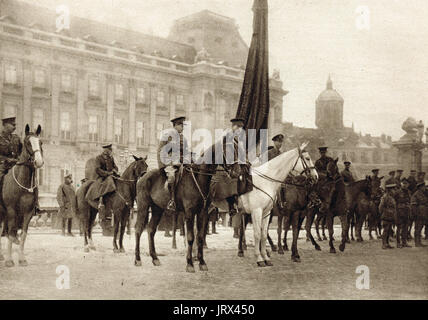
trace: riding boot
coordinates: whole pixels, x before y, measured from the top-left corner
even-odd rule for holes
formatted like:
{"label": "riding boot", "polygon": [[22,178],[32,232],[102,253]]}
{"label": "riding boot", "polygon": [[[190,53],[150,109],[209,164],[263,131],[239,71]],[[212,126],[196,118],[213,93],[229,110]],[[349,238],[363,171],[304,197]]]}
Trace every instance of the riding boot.
{"label": "riding boot", "polygon": [[98,209],[99,215],[99,221],[101,222],[105,220],[106,216],[106,211],[105,206],[103,202],[103,198],[102,195],[99,199]]}
{"label": "riding boot", "polygon": [[34,211],[36,216],[39,212],[41,212],[40,208],[39,199],[39,195],[38,188],[35,188],[34,191],[35,200],[35,204]]}
{"label": "riding boot", "polygon": [[217,234],[216,229],[216,223],[214,220],[212,223],[212,234]]}
{"label": "riding boot", "polygon": [[167,206],[167,210],[173,212],[175,215],[176,209],[174,186],[172,184],[168,183],[168,188],[170,196],[170,199]]}

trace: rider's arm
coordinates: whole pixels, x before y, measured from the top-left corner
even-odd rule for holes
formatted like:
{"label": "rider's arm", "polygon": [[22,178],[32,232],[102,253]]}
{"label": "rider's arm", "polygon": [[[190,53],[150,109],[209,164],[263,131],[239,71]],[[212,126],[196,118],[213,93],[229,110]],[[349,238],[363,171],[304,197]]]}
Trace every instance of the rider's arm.
{"label": "rider's arm", "polygon": [[104,178],[110,175],[110,173],[102,168],[102,162],[104,161],[101,156],[98,156],[96,159],[96,172],[99,176]]}

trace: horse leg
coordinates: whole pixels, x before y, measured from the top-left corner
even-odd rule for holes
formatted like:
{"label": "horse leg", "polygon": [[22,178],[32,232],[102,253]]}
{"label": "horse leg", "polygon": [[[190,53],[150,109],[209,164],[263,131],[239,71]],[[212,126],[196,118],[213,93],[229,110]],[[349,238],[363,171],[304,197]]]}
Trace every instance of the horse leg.
{"label": "horse leg", "polygon": [[261,254],[264,259],[265,265],[268,266],[273,266],[273,265],[270,259],[270,256],[267,250],[266,243],[268,232],[269,225],[270,211],[267,216],[262,216],[261,231],[262,231],[260,243],[261,247]]}
{"label": "horse leg", "polygon": [[121,213],[120,226],[119,245],[119,251],[120,253],[124,253],[125,251],[123,244],[123,237],[124,239],[125,230],[127,227],[128,224],[129,226],[130,220],[129,218],[130,214],[129,210],[126,206],[122,211]]}
{"label": "horse leg", "polygon": [[323,241],[323,240],[319,232],[319,230],[320,222],[322,218],[320,213],[318,213],[316,218],[315,221],[315,227],[318,240],[319,241]]}
{"label": "horse leg", "polygon": [[117,245],[117,237],[119,229],[120,223],[119,219],[116,217],[114,217],[114,227],[113,244],[113,252],[115,253],[119,253],[119,249]]}
{"label": "horse leg", "polygon": [[287,244],[287,240],[288,232],[290,228],[291,222],[291,214],[286,214],[288,215],[284,216],[284,236],[283,241],[284,251],[289,251],[288,245]]}
{"label": "horse leg", "polygon": [[346,215],[341,215],[340,218],[341,221],[342,235],[341,243],[339,247],[339,249],[342,253],[345,249],[346,243],[346,236],[348,233],[349,226],[348,221],[346,218]]}
{"label": "horse leg", "polygon": [[0,261],[3,261],[4,259],[4,257],[2,253],[2,249],[1,240],[3,232],[4,226],[4,222],[2,221],[1,212],[0,215]]}
{"label": "horse leg", "polygon": [[158,258],[156,253],[155,246],[154,238],[157,228],[162,216],[163,210],[159,207],[153,204],[152,207],[152,213],[149,224],[147,229],[149,242],[149,253],[152,258],[152,263],[156,266],[160,266],[160,262]]}
{"label": "horse leg", "polygon": [[144,230],[147,224],[148,220],[148,214],[149,208],[145,201],[145,203],[144,204],[140,204],[140,198],[137,202],[138,204],[137,217],[135,225],[135,256],[134,265],[137,266],[142,266],[141,258],[140,253],[140,240],[142,233]]}
{"label": "horse leg", "polygon": [[[197,215],[197,239],[198,249],[197,256],[199,261],[199,265],[200,271],[208,271],[208,268],[205,261],[204,260],[203,254],[203,250],[206,244],[204,243],[206,237],[208,225],[208,215],[207,208],[203,208]],[[194,208],[196,209],[191,211],[199,211],[198,208]]]}
{"label": "horse leg", "polygon": [[32,217],[32,212],[31,212],[24,214],[24,219],[22,228],[22,232],[20,244],[19,249],[19,261],[18,261],[20,266],[27,266],[28,264],[27,260],[25,259],[24,250],[25,242],[27,237],[29,224]]}
{"label": "horse leg", "polygon": [[240,257],[244,257],[244,247],[243,245],[245,240],[245,236],[246,222],[247,220],[244,212],[242,214],[241,222],[239,228],[240,229],[239,233],[238,252],[238,256]]}
{"label": "horse leg", "polygon": [[[322,230],[323,240],[327,240],[326,233],[325,235],[325,230],[327,222],[326,223],[327,218],[325,215],[322,219]],[[333,236],[332,239],[333,242],[335,240]]]}
{"label": "horse leg", "polygon": [[282,235],[282,231],[283,217],[282,215],[278,215],[278,224],[277,228],[278,242],[278,254],[279,254],[283,255],[284,253],[283,245],[282,244],[282,238],[281,240]]}
{"label": "horse leg", "polygon": [[88,231],[90,226],[89,223],[89,208],[85,208],[87,209],[85,210],[82,209],[83,212],[81,213],[83,214],[82,219],[83,231],[84,239],[84,252],[89,252],[88,237],[89,231]]}
{"label": "horse leg", "polygon": [[336,251],[333,242],[334,228],[333,223],[334,217],[332,213],[328,213],[328,215],[326,218],[326,223],[329,233],[329,239],[330,253],[336,253]]}
{"label": "horse leg", "polygon": [[93,250],[96,250],[92,237],[92,230],[93,226],[96,216],[97,212],[96,209],[92,208],[90,208],[89,223],[88,230],[88,234],[89,248]]}
{"label": "horse leg", "polygon": [[298,233],[298,229],[299,225],[298,222],[300,213],[301,212],[297,211],[292,213],[290,218],[292,227],[292,237],[293,237],[292,241],[291,254],[291,258],[293,262],[300,262],[300,258],[298,256],[297,247]]}
{"label": "horse leg", "polygon": [[186,209],[185,212],[186,222],[187,244],[187,252],[186,259],[187,261],[186,272],[192,273],[196,272],[195,271],[193,263],[193,259],[192,252],[194,240],[194,216],[192,212],[188,209]]}
{"label": "horse leg", "polygon": [[[271,213],[270,216],[268,224],[267,239],[271,248],[273,252],[275,252],[279,249],[278,248],[273,242],[269,234],[269,227],[272,221],[273,217],[273,216]],[[280,216],[278,215],[277,215],[278,217]]]}
{"label": "horse leg", "polygon": [[172,249],[177,249],[176,238],[176,232],[178,216],[180,214],[176,214],[173,216],[172,223]]}
{"label": "horse leg", "polygon": [[6,267],[13,267],[14,263],[12,257],[12,245],[13,243],[18,244],[20,244],[15,233],[16,232],[15,227],[15,217],[16,217],[14,208],[9,206],[8,208],[7,206],[7,226],[8,244],[5,263]]}
{"label": "horse leg", "polygon": [[262,213],[263,215],[262,209],[258,208],[259,209],[254,209],[251,214],[253,226],[254,241],[255,253],[256,260],[259,267],[264,267],[266,266],[265,261],[261,254],[261,237],[262,229],[261,231],[262,225]]}

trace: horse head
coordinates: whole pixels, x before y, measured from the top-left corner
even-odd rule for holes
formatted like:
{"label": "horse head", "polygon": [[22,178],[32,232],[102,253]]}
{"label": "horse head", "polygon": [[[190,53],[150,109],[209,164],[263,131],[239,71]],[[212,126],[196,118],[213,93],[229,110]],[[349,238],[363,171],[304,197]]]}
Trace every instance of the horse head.
{"label": "horse head", "polygon": [[340,175],[339,169],[337,165],[338,159],[337,157],[336,159],[328,162],[327,167],[327,177],[334,180],[338,179]]}
{"label": "horse head", "polygon": [[298,158],[295,165],[292,170],[293,171],[299,172],[299,174],[306,174],[308,178],[310,178],[315,181],[317,181],[319,177],[311,158],[309,154],[305,149],[309,143],[305,143],[301,145],[303,146],[298,147]]}
{"label": "horse head", "polygon": [[381,180],[385,177],[380,177],[382,178],[370,178],[370,182],[371,198],[374,199],[381,199],[379,198],[383,195],[383,191],[381,187]]}
{"label": "horse head", "polygon": [[133,168],[132,170],[132,174],[134,179],[137,179],[142,176],[147,172],[148,168],[148,166],[146,162],[147,158],[147,156],[145,157],[138,157],[134,155],[133,156],[135,162],[132,163]]}
{"label": "horse head", "polygon": [[35,168],[40,168],[44,165],[43,154],[42,143],[39,138],[41,131],[41,127],[39,124],[35,133],[31,132],[28,123],[25,127],[25,137],[23,141],[23,151],[21,156],[24,157],[23,162],[29,162]]}
{"label": "horse head", "polygon": [[318,182],[318,188],[317,192],[319,197],[321,200],[321,205],[319,209],[320,213],[325,213],[329,210],[332,200],[335,189],[336,184],[335,181],[325,179],[321,181],[323,182]]}

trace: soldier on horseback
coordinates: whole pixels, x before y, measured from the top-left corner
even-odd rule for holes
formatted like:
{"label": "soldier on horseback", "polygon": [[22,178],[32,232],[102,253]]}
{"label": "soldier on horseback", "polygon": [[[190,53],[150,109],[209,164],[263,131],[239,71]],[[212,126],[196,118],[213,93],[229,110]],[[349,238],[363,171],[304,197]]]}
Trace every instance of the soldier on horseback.
{"label": "soldier on horseback", "polygon": [[[268,151],[268,161],[269,161],[280,155],[282,153],[280,150],[282,146],[284,138],[284,134],[276,134],[272,139],[273,143],[274,141],[274,146],[270,149]],[[281,209],[284,207],[285,197],[285,188],[281,187],[278,193],[278,196],[277,203]],[[274,206],[274,210],[277,210],[276,206]]]}
{"label": "soldier on horseback", "polygon": [[323,176],[324,178],[327,177],[327,166],[330,161],[334,161],[333,160],[331,157],[327,156],[327,153],[328,147],[319,147],[320,156],[321,156],[315,163],[315,167],[321,179]]}
{"label": "soldier on horseback", "polygon": [[99,199],[98,205],[99,213],[99,217],[101,221],[105,219],[105,204],[103,200],[105,196],[112,193],[116,190],[116,186],[113,177],[119,177],[118,168],[115,163],[114,159],[112,155],[112,144],[102,146],[103,150],[104,149],[102,153],[96,157],[95,171],[98,176],[96,180],[99,184],[97,189],[98,193],[93,200]]}
{"label": "soldier on horseback", "polygon": [[[23,147],[19,136],[13,133],[16,129],[16,117],[6,117],[2,119],[3,129],[0,135],[0,191],[2,190],[3,180],[4,177],[8,171],[10,169],[17,163]],[[38,188],[34,188],[35,202],[35,210],[36,214],[40,210],[38,198]]]}
{"label": "soldier on horseback", "polygon": [[349,184],[355,181],[355,180],[352,173],[350,169],[351,165],[351,163],[350,161],[346,161],[344,162],[345,168],[341,173],[341,174],[343,178],[345,183],[348,184]]}
{"label": "soldier on horseback", "polygon": [[184,116],[180,116],[171,120],[173,128],[164,131],[160,140],[158,150],[158,163],[159,169],[167,176],[169,195],[170,193],[170,199],[167,206],[168,211],[176,212],[175,194],[176,176],[176,171],[180,168],[183,163],[190,164],[191,162],[191,155],[188,151],[188,146],[186,138],[183,135],[184,123],[186,119]]}
{"label": "soldier on horseback", "polygon": [[[241,174],[238,178],[237,188],[237,192],[235,196],[228,199],[230,214],[233,216],[237,211],[237,200],[239,195],[246,193],[252,190],[252,181],[250,173],[250,168],[251,164],[248,160],[248,155],[245,148],[245,143],[246,141],[245,136],[244,119],[240,118],[231,119],[232,127],[232,131],[227,134],[226,135],[223,140],[224,155],[226,160],[226,165],[238,162],[241,170]],[[234,159],[230,159],[232,155]]]}

